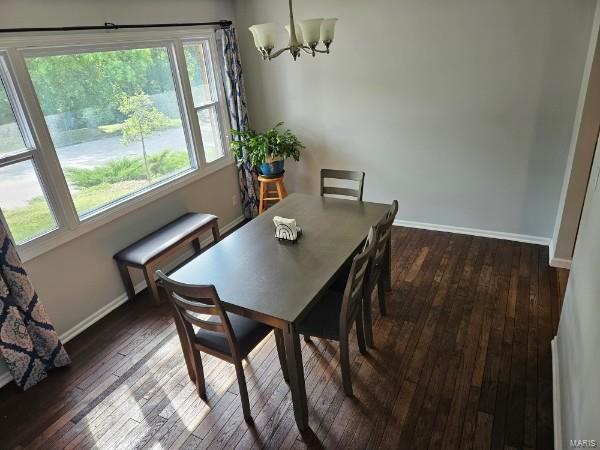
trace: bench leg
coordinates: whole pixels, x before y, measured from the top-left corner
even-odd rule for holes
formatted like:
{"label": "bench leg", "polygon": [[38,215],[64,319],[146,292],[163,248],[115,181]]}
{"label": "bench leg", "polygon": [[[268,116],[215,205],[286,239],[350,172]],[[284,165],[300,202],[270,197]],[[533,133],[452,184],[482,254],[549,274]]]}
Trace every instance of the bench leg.
{"label": "bench leg", "polygon": [[160,297],[157,285],[155,280],[153,267],[146,265],[143,270],[148,289],[153,299],[155,306],[160,306]]}
{"label": "bench leg", "polygon": [[218,224],[216,221],[212,227],[212,231],[214,242],[216,243],[220,241],[220,233],[219,229]]}
{"label": "bench leg", "polygon": [[135,291],[127,265],[123,262],[117,261],[117,265],[127,294],[128,300],[130,301],[135,299]]}
{"label": "bench leg", "polygon": [[200,254],[201,250],[201,245],[199,236],[192,241],[192,243],[193,247],[196,254]]}

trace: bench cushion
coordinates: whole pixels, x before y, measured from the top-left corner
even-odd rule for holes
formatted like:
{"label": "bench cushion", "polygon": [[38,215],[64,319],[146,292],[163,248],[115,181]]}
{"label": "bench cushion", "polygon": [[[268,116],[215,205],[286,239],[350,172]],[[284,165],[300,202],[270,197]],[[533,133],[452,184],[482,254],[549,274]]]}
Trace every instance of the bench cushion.
{"label": "bench cushion", "polygon": [[153,258],[171,247],[179,241],[194,232],[210,224],[218,219],[217,216],[201,213],[188,213],[179,218],[124,249],[115,255],[115,259],[135,264],[144,265]]}

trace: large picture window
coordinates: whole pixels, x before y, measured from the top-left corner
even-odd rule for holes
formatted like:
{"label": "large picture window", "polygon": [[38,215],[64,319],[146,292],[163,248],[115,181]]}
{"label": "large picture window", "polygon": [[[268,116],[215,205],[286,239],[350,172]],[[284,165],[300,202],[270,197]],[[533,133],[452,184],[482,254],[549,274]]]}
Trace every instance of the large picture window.
{"label": "large picture window", "polygon": [[225,150],[227,116],[224,112],[223,93],[214,53],[214,39],[210,33],[167,33],[158,40],[155,34],[138,33],[120,34],[98,35],[98,42],[90,35],[73,45],[66,36],[49,45],[41,39],[0,49],[0,134],[0,217],[7,225],[16,243],[29,248],[48,234],[70,235],[85,229],[90,219],[107,218],[121,214],[126,206],[140,204],[184,181],[211,171],[232,162]]}
{"label": "large picture window", "polygon": [[166,47],[87,52],[45,56],[30,56],[26,58],[27,66],[78,215],[83,217],[113,202],[196,166],[193,152],[189,152],[182,124],[182,114],[175,89],[169,53]]}

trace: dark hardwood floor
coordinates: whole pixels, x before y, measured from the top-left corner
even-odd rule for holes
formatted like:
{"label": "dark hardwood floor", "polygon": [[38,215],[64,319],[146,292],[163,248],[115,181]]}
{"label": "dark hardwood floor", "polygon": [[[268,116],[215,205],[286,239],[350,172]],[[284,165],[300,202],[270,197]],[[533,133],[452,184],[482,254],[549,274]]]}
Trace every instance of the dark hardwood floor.
{"label": "dark hardwood floor", "polygon": [[351,355],[355,398],[347,398],[342,391],[337,344],[315,339],[313,344],[302,344],[311,431],[300,436],[294,422],[289,390],[281,375],[272,333],[250,356],[245,367],[254,425],[244,423],[233,366],[209,356],[204,357],[208,402],[201,401],[188,377],[169,309],[152,307],[146,295],[121,307],[66,345],[73,359],[72,367],[55,370],[46,381],[24,393],[13,385],[0,389],[0,447],[5,448],[201,448],[346,448],[551,449],[553,445],[551,352],[549,344],[556,331],[567,272],[549,268],[547,247],[461,235],[395,227],[393,234],[393,292],[388,297],[388,316],[381,318],[375,310],[375,349],[366,357],[359,355],[355,338]]}

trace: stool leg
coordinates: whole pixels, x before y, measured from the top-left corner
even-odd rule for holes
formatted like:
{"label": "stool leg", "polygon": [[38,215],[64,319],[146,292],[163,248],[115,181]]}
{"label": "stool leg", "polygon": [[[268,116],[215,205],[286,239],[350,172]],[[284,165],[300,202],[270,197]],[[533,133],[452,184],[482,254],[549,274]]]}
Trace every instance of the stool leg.
{"label": "stool leg", "polygon": [[288,194],[286,189],[285,186],[283,179],[280,182],[282,194],[283,194],[283,198],[287,197]]}
{"label": "stool leg", "polygon": [[280,180],[275,183],[277,191],[277,195],[280,202],[285,196],[285,187],[284,189],[283,184]]}
{"label": "stool leg", "polygon": [[266,187],[265,183],[261,182],[260,183],[260,187],[259,192],[260,190],[259,203],[259,214],[261,214],[264,210],[264,204],[266,196]]}

